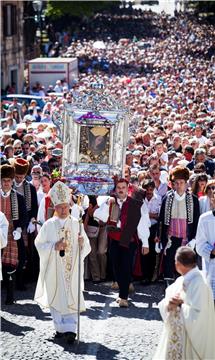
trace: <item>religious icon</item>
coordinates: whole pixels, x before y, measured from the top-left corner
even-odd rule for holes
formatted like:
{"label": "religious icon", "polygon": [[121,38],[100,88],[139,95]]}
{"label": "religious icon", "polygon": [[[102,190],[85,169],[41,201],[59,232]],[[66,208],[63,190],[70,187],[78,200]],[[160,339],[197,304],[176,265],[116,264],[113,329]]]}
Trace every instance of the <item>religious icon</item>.
{"label": "religious icon", "polygon": [[80,163],[109,164],[110,139],[110,128],[102,126],[81,126],[80,133],[80,144],[79,159]]}

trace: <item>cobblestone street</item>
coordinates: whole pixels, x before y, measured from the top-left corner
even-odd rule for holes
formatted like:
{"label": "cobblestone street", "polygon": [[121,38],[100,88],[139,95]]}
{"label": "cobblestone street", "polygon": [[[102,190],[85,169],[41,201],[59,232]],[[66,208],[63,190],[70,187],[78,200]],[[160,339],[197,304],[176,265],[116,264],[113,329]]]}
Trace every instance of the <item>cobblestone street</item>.
{"label": "cobblestone street", "polygon": [[130,298],[132,302],[129,308],[119,308],[116,302],[117,293],[110,290],[110,283],[105,283],[101,285],[93,285],[87,282],[86,287],[85,296],[87,311],[81,315],[81,329],[80,344],[66,345],[62,339],[56,340],[53,339],[54,329],[52,320],[49,311],[43,312],[39,306],[32,300],[34,295],[35,284],[29,285],[27,292],[17,292],[17,301],[15,305],[9,306],[4,305],[4,301],[5,293],[3,288],[2,295],[2,305],[1,318],[2,334],[1,338],[2,346],[2,358],[5,360],[37,360],[42,359],[47,360],[62,359],[60,360],[75,359],[97,359],[106,360],[119,359],[128,360],[151,359],[152,357],[162,329],[162,325],[157,304],[162,297],[164,288],[162,284],[158,284],[149,286],[135,285],[136,292]]}

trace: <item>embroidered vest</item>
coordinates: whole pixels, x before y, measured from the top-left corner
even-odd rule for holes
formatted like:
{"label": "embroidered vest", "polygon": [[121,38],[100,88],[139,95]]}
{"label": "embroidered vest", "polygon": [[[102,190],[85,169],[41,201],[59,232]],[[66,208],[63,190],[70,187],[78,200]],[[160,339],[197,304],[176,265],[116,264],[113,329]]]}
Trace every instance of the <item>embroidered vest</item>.
{"label": "embroidered vest", "polygon": [[[121,211],[118,211],[119,217],[113,220],[113,208],[116,214],[115,206],[119,210],[119,206],[116,201],[113,200],[113,204],[110,207],[109,218],[107,224],[107,229],[109,237],[114,240],[120,241],[120,245],[125,247],[129,247],[129,243],[132,241],[137,229],[138,224],[141,216],[141,212],[140,210],[142,203],[131,198],[127,196],[127,200],[122,205]],[[117,229],[117,223],[119,219],[121,222],[121,227]]]}

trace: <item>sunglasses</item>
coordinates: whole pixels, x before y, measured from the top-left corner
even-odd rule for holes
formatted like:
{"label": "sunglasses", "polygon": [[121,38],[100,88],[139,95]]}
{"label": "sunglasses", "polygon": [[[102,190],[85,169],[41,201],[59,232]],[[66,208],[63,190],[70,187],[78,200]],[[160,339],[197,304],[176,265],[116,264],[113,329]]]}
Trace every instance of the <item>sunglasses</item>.
{"label": "sunglasses", "polygon": [[215,185],[211,186],[209,186],[208,185],[207,190],[215,190]]}

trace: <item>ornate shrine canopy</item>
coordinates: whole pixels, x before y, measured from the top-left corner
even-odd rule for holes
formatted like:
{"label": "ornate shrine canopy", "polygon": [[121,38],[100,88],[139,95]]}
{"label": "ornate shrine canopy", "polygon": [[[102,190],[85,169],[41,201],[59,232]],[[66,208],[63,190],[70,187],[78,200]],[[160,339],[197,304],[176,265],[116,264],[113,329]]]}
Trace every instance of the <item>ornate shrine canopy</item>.
{"label": "ornate shrine canopy", "polygon": [[107,195],[114,189],[114,176],[122,177],[125,160],[126,147],[127,141],[129,113],[117,102],[109,96],[107,97],[103,88],[100,84],[94,84],[92,91],[87,94],[79,94],[74,100],[72,104],[65,104],[63,115],[55,112],[53,116],[53,121],[58,128],[60,136],[63,142],[63,159],[62,174],[66,179],[67,184],[78,192],[83,194],[92,195]]}

